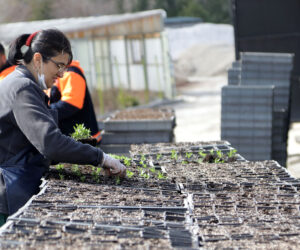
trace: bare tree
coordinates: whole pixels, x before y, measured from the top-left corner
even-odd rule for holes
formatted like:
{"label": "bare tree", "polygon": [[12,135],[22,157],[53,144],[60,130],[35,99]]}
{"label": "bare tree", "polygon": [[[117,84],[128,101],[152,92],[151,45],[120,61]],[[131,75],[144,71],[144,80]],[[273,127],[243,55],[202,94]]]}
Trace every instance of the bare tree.
{"label": "bare tree", "polygon": [[[115,14],[134,11],[139,0],[86,0],[84,1],[72,0],[9,0],[9,5],[6,0],[0,0],[1,6],[5,6],[5,8],[0,8],[0,23],[13,22],[20,22],[25,21],[46,19],[55,18],[84,17],[86,16],[105,15]],[[147,0],[147,6],[150,8],[154,6],[154,0]]]}
{"label": "bare tree", "polygon": [[116,9],[115,6],[114,1],[108,0],[90,0],[86,1],[70,0],[57,0],[53,1],[53,13],[52,13],[54,18],[74,17],[83,16],[101,15],[108,14],[112,14],[116,13]]}
{"label": "bare tree", "polygon": [[28,18],[31,14],[31,7],[29,3],[29,1],[23,0],[10,0],[8,4],[8,0],[0,0],[0,6],[4,6],[0,9],[0,21],[1,23],[10,22],[19,22],[28,20]]}

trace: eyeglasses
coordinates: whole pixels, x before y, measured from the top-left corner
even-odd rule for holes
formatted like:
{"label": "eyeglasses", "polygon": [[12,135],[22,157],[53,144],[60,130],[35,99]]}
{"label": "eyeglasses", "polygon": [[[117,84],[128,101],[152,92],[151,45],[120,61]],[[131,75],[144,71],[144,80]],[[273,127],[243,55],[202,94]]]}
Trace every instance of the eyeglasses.
{"label": "eyeglasses", "polygon": [[61,63],[57,62],[50,58],[47,59],[54,63],[57,67],[59,72],[62,73],[66,71],[67,67],[64,63]]}

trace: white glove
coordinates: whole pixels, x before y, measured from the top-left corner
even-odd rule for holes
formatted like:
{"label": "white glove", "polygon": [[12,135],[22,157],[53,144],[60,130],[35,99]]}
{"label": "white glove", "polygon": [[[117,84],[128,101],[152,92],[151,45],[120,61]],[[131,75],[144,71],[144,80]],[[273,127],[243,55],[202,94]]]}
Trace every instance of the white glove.
{"label": "white glove", "polygon": [[111,157],[103,152],[103,159],[101,165],[104,169],[109,170],[107,171],[106,171],[108,175],[117,175],[121,177],[125,177],[126,173],[126,167],[118,160]]}

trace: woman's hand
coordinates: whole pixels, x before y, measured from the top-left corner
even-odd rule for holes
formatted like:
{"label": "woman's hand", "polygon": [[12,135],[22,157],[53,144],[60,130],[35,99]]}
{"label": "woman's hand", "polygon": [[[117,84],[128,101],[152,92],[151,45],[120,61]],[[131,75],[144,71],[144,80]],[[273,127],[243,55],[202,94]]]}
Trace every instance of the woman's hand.
{"label": "woman's hand", "polygon": [[118,160],[111,157],[103,152],[103,160],[101,165],[104,169],[105,170],[105,174],[111,176],[109,175],[114,175],[122,177],[125,177],[126,173],[126,167]]}

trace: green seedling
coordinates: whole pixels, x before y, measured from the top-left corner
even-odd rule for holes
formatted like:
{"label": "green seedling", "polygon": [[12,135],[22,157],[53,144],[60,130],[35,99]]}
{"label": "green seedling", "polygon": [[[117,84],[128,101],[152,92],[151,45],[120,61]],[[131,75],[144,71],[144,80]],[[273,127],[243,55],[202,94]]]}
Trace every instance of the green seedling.
{"label": "green seedling", "polygon": [[59,172],[59,176],[60,180],[64,180],[64,175],[60,173]]}
{"label": "green seedling", "polygon": [[132,178],[134,174],[132,171],[128,170],[126,170],[126,174],[128,178]]}
{"label": "green seedling", "polygon": [[217,156],[220,158],[221,158],[223,157],[223,153],[219,150],[217,151],[216,152]]}
{"label": "green seedling", "polygon": [[173,159],[177,160],[178,158],[178,156],[176,150],[173,149],[171,152],[171,159]]}
{"label": "green seedling", "polygon": [[76,140],[85,139],[90,138],[91,137],[91,133],[90,129],[85,128],[84,124],[77,124],[72,128],[74,128],[74,132],[71,135],[72,138]]}
{"label": "green seedling", "polygon": [[118,176],[117,175],[115,181],[116,185],[120,185],[121,181],[120,177]]}
{"label": "green seedling", "polygon": [[225,161],[220,158],[216,158],[214,161],[214,163],[225,163],[223,162]]}
{"label": "green seedling", "polygon": [[100,181],[100,176],[101,168],[97,167],[99,168],[93,167],[92,168],[92,172],[93,180],[97,182],[98,184]]}
{"label": "green seedling", "polygon": [[184,160],[180,163],[184,164],[188,164],[189,162],[185,160]]}
{"label": "green seedling", "polygon": [[58,172],[62,172],[64,168],[64,164],[57,164],[56,166],[56,170],[58,170]]}
{"label": "green seedling", "polygon": [[235,156],[237,152],[237,150],[236,149],[232,149],[228,152],[227,156],[228,154],[228,158],[229,156],[230,158]]}
{"label": "green seedling", "polygon": [[155,167],[152,167],[148,169],[153,173],[155,173],[156,172]]}
{"label": "green seedling", "polygon": [[86,176],[81,176],[80,178],[81,182],[84,182],[86,178]]}
{"label": "green seedling", "polygon": [[72,171],[75,175],[79,177],[80,175],[81,177],[81,172],[79,167],[77,164],[72,166]]}
{"label": "green seedling", "polygon": [[141,168],[140,175],[140,176],[146,179],[149,179],[150,177],[149,173],[146,172],[142,169]]}
{"label": "green seedling", "polygon": [[141,161],[144,161],[142,162],[146,161],[146,158],[144,154],[141,156]]}
{"label": "green seedling", "polygon": [[156,156],[156,160],[160,160],[162,156],[162,154],[157,154]]}
{"label": "green seedling", "polygon": [[202,151],[199,151],[198,154],[203,158],[205,158],[207,154]]}
{"label": "green seedling", "polygon": [[145,164],[143,161],[141,161],[139,162],[139,163],[143,168],[147,168],[146,162]]}
{"label": "green seedling", "polygon": [[128,168],[131,164],[131,158],[125,157],[124,157],[123,161],[124,159],[124,163]]}
{"label": "green seedling", "polygon": [[200,158],[196,161],[199,163],[203,163],[204,158]]}
{"label": "green seedling", "polygon": [[161,171],[157,171],[157,175],[158,179],[166,179],[167,178]]}
{"label": "green seedling", "polygon": [[193,153],[191,152],[186,152],[185,156],[188,160],[189,159],[192,157]]}
{"label": "green seedling", "polygon": [[120,160],[121,158],[121,156],[114,154],[108,154],[109,156],[115,159],[116,159]]}

